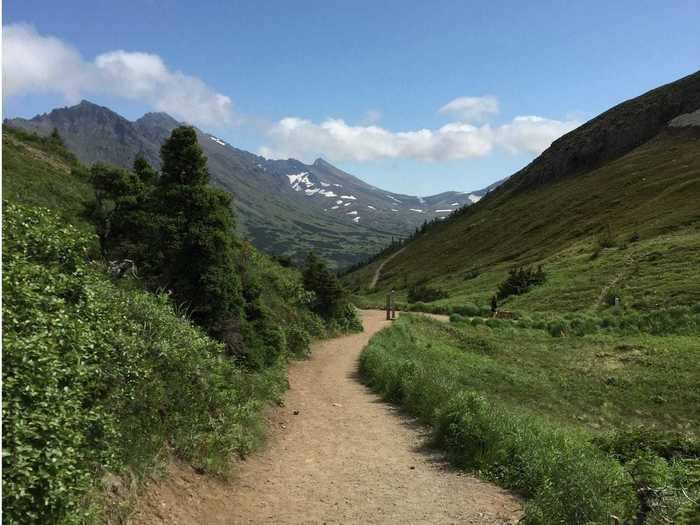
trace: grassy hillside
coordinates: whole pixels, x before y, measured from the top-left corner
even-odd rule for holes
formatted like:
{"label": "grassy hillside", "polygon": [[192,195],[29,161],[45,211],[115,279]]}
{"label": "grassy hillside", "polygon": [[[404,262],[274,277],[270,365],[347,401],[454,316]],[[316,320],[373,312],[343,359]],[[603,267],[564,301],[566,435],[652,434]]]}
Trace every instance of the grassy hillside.
{"label": "grassy hillside", "polygon": [[652,335],[647,327],[627,326],[622,316],[618,323],[580,336],[554,337],[538,323],[473,319],[447,324],[420,317],[403,316],[392,328],[375,336],[361,356],[361,369],[369,384],[393,402],[399,403],[432,427],[435,444],[445,449],[457,465],[476,471],[502,485],[517,490],[527,497],[525,523],[548,525],[554,523],[581,524],[610,522],[610,514],[625,519],[624,523],[681,524],[697,523],[700,510],[694,503],[700,495],[700,452],[697,378],[700,373],[700,347],[696,344],[700,323],[700,308],[669,312],[659,317],[665,335]]}
{"label": "grassy hillside", "polygon": [[11,127],[3,126],[2,146],[3,150],[2,171],[2,193],[5,200],[30,206],[39,206],[56,210],[64,220],[87,231],[94,229],[85,215],[86,206],[94,200],[94,192],[83,171],[79,169],[77,158],[49,137],[42,137]]}
{"label": "grassy hillside", "polygon": [[452,219],[433,226],[384,267],[376,291],[371,293],[366,289],[380,260],[347,276],[344,281],[367,303],[380,302],[387,289],[397,289],[401,300],[410,286],[421,281],[449,292],[449,298],[435,302],[435,307],[473,303],[485,305],[513,265],[542,265],[549,276],[546,283],[530,292],[506,300],[506,307],[526,311],[571,311],[600,308],[599,297],[612,285],[620,292],[625,306],[646,309],[661,305],[688,304],[700,301],[700,277],[695,266],[700,258],[700,144],[700,132],[694,128],[667,131],[619,158],[585,174],[565,178],[525,191],[508,184]]}

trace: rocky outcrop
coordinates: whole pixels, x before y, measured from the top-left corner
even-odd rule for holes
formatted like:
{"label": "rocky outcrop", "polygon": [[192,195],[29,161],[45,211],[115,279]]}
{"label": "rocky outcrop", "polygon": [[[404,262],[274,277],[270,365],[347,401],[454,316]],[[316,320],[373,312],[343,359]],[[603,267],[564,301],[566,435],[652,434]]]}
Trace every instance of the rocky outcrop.
{"label": "rocky outcrop", "polygon": [[638,97],[619,104],[558,139],[536,159],[517,173],[503,186],[503,190],[526,191],[558,179],[584,173],[622,156],[664,131],[672,120],[681,115],[692,113],[700,108],[700,71],[650,91]]}

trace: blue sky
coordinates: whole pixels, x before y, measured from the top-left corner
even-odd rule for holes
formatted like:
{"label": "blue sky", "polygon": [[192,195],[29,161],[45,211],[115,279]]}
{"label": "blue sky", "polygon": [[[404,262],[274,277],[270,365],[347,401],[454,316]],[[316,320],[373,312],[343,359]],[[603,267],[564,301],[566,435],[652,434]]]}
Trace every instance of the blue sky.
{"label": "blue sky", "polygon": [[619,102],[700,68],[700,3],[695,1],[537,2],[396,1],[312,2],[280,2],[64,1],[7,0],[3,6],[4,86],[3,117],[30,116],[85,98],[108,106],[132,120],[146,111],[164,109],[217,134],[237,147],[274,156],[294,155],[309,161],[319,155],[373,184],[398,192],[429,194],[449,189],[476,190],[521,168],[557,136]]}

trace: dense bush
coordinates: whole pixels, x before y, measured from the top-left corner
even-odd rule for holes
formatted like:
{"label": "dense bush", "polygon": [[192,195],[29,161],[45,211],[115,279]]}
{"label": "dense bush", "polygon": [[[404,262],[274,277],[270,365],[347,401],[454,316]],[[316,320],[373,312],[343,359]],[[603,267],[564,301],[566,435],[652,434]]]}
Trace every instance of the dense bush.
{"label": "dense bush", "polygon": [[325,262],[319,258],[312,252],[306,258],[302,271],[302,279],[304,288],[313,294],[310,303],[312,311],[327,321],[332,330],[349,331],[362,331],[362,326],[356,314],[355,308],[351,305],[347,291],[343,288],[335,274],[329,270]]}
{"label": "dense bush", "polygon": [[450,295],[444,290],[431,287],[425,283],[420,283],[413,286],[408,290],[407,299],[409,303],[414,303],[423,302],[428,303],[446,298]]}
{"label": "dense bush", "polygon": [[224,353],[224,349],[173,311],[168,297],[118,289],[84,257],[89,240],[72,227],[63,226],[50,212],[6,204],[4,210],[3,285],[5,293],[3,324],[3,519],[7,523],[51,522],[80,523],[96,510],[84,501],[106,471],[144,472],[165,446],[192,463],[212,472],[224,472],[231,453],[246,454],[260,437],[257,414],[263,402],[279,395],[283,382],[279,367],[259,374],[244,374]]}
{"label": "dense bush", "polygon": [[501,300],[513,295],[519,295],[525,293],[533,287],[543,284],[547,277],[540,264],[536,271],[529,267],[511,268],[507,277],[499,286],[497,294],[497,298]]}

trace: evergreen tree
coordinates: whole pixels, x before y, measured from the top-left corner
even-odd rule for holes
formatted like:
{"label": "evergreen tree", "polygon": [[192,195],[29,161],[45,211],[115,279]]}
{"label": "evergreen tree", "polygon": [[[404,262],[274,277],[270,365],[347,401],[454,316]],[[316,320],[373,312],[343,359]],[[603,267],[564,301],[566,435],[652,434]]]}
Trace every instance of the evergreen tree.
{"label": "evergreen tree", "polygon": [[152,186],[157,182],[158,174],[156,170],[150,166],[150,165],[140,153],[135,159],[133,165],[133,171],[145,186]]}
{"label": "evergreen tree", "polygon": [[102,255],[106,256],[108,251],[112,251],[127,241],[134,241],[133,236],[143,234],[141,221],[135,215],[139,213],[146,195],[146,188],[135,174],[117,167],[96,163],[91,167],[90,176],[95,192],[96,202],[93,214],[97,224],[97,229]]}
{"label": "evergreen tree", "polygon": [[240,318],[243,304],[239,269],[236,264],[235,221],[230,205],[230,197],[226,192],[208,187],[206,159],[198,143],[195,130],[191,127],[182,126],[175,129],[161,148],[161,159],[162,171],[157,191],[158,211],[161,217],[159,254],[162,267],[161,283],[172,290],[175,301],[188,307],[193,320],[207,328],[215,335],[225,330],[224,325]]}
{"label": "evergreen tree", "polygon": [[305,261],[303,269],[303,284],[306,289],[314,292],[315,296],[312,306],[312,308],[317,314],[326,319],[333,319],[342,316],[346,301],[345,292],[339,282],[335,274],[328,269],[325,262],[312,252],[310,252]]}

